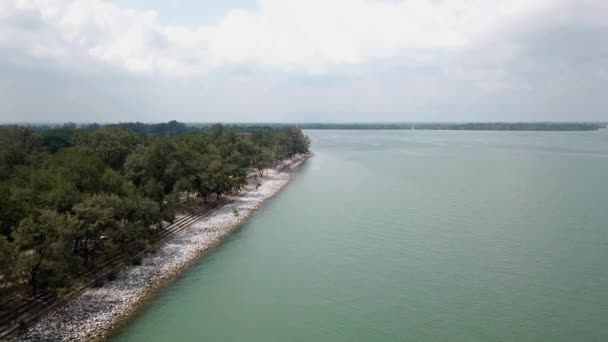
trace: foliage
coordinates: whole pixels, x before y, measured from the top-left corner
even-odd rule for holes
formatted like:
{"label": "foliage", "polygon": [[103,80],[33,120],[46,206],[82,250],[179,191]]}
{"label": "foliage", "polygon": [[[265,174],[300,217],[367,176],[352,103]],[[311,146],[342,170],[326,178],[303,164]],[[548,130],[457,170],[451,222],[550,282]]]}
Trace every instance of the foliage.
{"label": "foliage", "polygon": [[8,240],[5,236],[0,236],[0,287],[2,287],[6,284],[11,281],[15,272],[14,272],[16,261],[16,252],[14,247]]}
{"label": "foliage", "polygon": [[[265,169],[275,166],[280,160],[308,152],[310,141],[299,129],[291,127],[282,128],[260,127],[248,131],[242,127],[238,129],[221,125],[214,125],[197,128],[173,121],[168,123],[151,125],[132,123],[101,126],[95,124],[78,127],[73,123],[57,127],[3,127],[0,132],[0,288],[26,282],[35,290],[57,290],[67,287],[87,271],[95,269],[105,260],[120,253],[134,254],[153,244],[163,226],[174,220],[178,212],[191,205],[194,196],[206,203],[210,195],[222,196],[240,190],[247,182],[246,177],[253,170],[262,175]],[[136,257],[131,260],[132,264],[142,263]]]}
{"label": "foliage", "polygon": [[39,210],[21,221],[18,227],[13,234],[15,245],[20,254],[17,264],[18,271],[28,277],[34,291],[44,287],[57,288],[70,281],[73,275],[78,273],[79,269],[78,257],[71,252],[72,237],[78,222],[74,217],[68,214],[60,214],[54,211],[46,210]]}

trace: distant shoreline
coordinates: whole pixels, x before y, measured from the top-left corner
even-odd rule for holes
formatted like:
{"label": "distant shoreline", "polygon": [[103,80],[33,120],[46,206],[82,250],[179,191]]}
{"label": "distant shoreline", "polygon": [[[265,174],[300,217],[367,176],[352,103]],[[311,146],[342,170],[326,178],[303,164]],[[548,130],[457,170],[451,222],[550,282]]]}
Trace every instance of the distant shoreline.
{"label": "distant shoreline", "polygon": [[389,124],[378,123],[358,124],[360,123],[346,124],[327,124],[323,123],[313,124],[299,124],[297,127],[304,130],[442,130],[465,131],[594,131],[606,128],[607,124],[591,123],[559,123],[555,122],[539,123],[506,123],[502,122],[494,123],[490,122],[486,123],[478,122],[480,123],[387,123]]}
{"label": "distant shoreline", "polygon": [[201,256],[215,248],[242,225],[264,202],[279,193],[292,179],[290,171],[298,167],[313,154],[307,154],[285,164],[286,168],[280,171],[268,170],[261,181],[260,185],[250,184],[247,191],[234,197],[234,201],[219,208],[204,220],[193,223],[191,227],[178,234],[165,243],[156,253],[144,257],[141,266],[135,266],[122,270],[116,279],[99,288],[90,288],[83,293],[45,315],[30,328],[25,339],[18,338],[14,341],[27,340],[42,340],[57,341],[72,340],[103,341],[114,335],[137,315],[161,289],[171,284],[177,279]]}
{"label": "distant shoreline", "polygon": [[[326,123],[314,122],[292,123],[274,122],[241,123],[235,122],[222,124],[238,132],[247,131],[263,131],[271,129],[290,127],[294,126],[306,130],[449,130],[472,131],[594,131],[607,128],[608,122],[580,121],[582,122],[383,122],[351,123]],[[59,129],[67,127],[88,127],[91,131],[107,125],[120,127],[128,129],[143,126],[161,126],[166,124],[162,123],[144,124],[139,122],[99,123],[19,123],[0,123],[0,130],[19,125],[27,126],[39,130]],[[177,123],[183,125],[179,128],[185,132],[194,131],[207,131],[215,124],[191,122],[187,123]]]}

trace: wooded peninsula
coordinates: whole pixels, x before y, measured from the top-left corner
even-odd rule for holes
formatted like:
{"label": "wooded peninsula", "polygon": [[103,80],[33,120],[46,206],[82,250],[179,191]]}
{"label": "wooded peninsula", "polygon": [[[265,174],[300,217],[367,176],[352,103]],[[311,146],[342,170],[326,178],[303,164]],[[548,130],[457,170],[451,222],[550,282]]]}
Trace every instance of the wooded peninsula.
{"label": "wooded peninsula", "polygon": [[198,200],[206,202],[209,196],[217,197],[240,190],[246,183],[248,175],[277,165],[280,161],[308,152],[310,141],[298,128],[291,127],[246,129],[235,129],[218,124],[197,128],[173,121],[168,123],[150,125],[138,123],[78,126],[70,123],[60,127],[31,127],[13,126],[0,128],[0,297],[16,289],[29,287],[34,292],[43,290],[58,293],[65,291],[88,271],[96,268],[97,262],[117,254],[135,253],[152,244],[164,225],[174,221],[177,214]]}

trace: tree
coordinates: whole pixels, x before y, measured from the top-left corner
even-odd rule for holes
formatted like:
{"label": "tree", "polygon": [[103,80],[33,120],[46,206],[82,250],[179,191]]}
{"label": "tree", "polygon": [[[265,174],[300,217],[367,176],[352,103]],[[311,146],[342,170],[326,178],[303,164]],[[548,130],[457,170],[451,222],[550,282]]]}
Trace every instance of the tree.
{"label": "tree", "polygon": [[49,157],[43,167],[31,170],[29,175],[27,185],[33,190],[29,194],[36,207],[41,207],[56,210],[62,213],[70,211],[75,204],[79,202],[84,195],[98,192],[103,189],[103,181],[106,168],[101,159],[77,148],[66,148]]}
{"label": "tree", "polygon": [[175,184],[180,177],[184,174],[180,168],[180,164],[176,157],[176,147],[169,141],[165,139],[157,139],[147,146],[139,146],[127,159],[125,165],[125,173],[128,178],[131,179],[136,186],[141,186],[151,181],[154,181],[161,185],[165,194],[167,194],[172,191]]}
{"label": "tree", "polygon": [[102,159],[106,165],[115,170],[121,170],[127,157],[135,148],[140,141],[138,137],[128,131],[115,127],[109,126],[95,132],[82,132],[75,137],[75,144],[80,148],[94,153]]}
{"label": "tree", "polygon": [[101,238],[109,232],[118,228],[119,224],[115,219],[116,215],[116,211],[123,203],[117,195],[97,194],[86,197],[82,202],[75,205],[73,209],[75,216],[78,220],[78,225],[75,232],[74,247],[74,251],[83,256],[85,267],[89,267],[90,256],[100,249]]}
{"label": "tree", "polygon": [[78,224],[77,220],[69,214],[62,214],[48,210],[41,210],[21,221],[17,229],[13,234],[15,245],[19,252],[17,267],[19,271],[25,273],[28,277],[31,286],[35,294],[41,288],[56,288],[67,285],[80,267],[80,260],[71,254],[71,245],[73,234]]}
{"label": "tree", "polygon": [[17,166],[29,164],[37,158],[43,152],[42,147],[42,139],[41,135],[30,128],[22,127],[15,127],[3,132],[0,136],[0,176],[3,178],[9,177]]}
{"label": "tree", "polygon": [[290,158],[297,154],[301,154],[308,153],[310,144],[310,139],[303,134],[301,130],[293,127],[284,130],[280,132],[279,141],[281,146],[284,147],[285,157]]}
{"label": "tree", "polygon": [[258,170],[260,176],[263,176],[264,169],[270,168],[273,164],[276,159],[274,151],[266,147],[260,147],[257,152],[254,158],[253,166]]}
{"label": "tree", "polygon": [[165,195],[162,202],[160,210],[161,216],[162,214],[162,219],[171,223],[175,222],[175,217],[180,210],[184,207],[180,199],[180,192],[178,188],[170,193]]}
{"label": "tree", "polygon": [[24,215],[24,204],[18,200],[15,199],[15,187],[11,187],[8,182],[0,183],[0,235],[9,238],[12,232]]}
{"label": "tree", "polygon": [[131,195],[121,198],[122,201],[120,205],[115,211],[115,220],[122,224],[114,227],[115,229],[108,232],[108,237],[115,248],[121,251],[136,251],[140,248],[147,245],[152,236],[153,229],[158,226],[162,218],[158,204],[150,199],[136,195]]}
{"label": "tree", "polygon": [[0,236],[0,289],[2,289],[6,284],[10,282],[15,274],[16,256],[15,247],[8,240],[5,236]]}
{"label": "tree", "polygon": [[74,146],[72,140],[73,136],[76,131],[75,127],[64,126],[64,128],[52,129],[41,132],[42,138],[42,143],[48,152],[54,153],[64,148],[70,147]]}
{"label": "tree", "polygon": [[209,162],[205,171],[204,178],[208,181],[210,186],[211,192],[216,194],[217,198],[219,199],[221,195],[227,192],[231,189],[231,184],[229,178],[228,168],[226,164],[220,158],[216,157]]}
{"label": "tree", "polygon": [[103,126],[98,125],[78,126],[70,124],[59,127],[0,127],[0,284],[15,285],[27,280],[36,291],[66,286],[81,275],[85,268],[94,268],[96,260],[122,252],[136,253],[154,241],[164,222],[173,222],[176,214],[190,204],[190,193],[196,193],[206,202],[210,194],[222,195],[239,190],[247,183],[248,172],[254,167],[263,176],[263,170],[283,159],[308,151],[310,140],[297,128],[245,127],[216,125],[197,128],[173,121],[168,123],[151,125],[132,123]]}

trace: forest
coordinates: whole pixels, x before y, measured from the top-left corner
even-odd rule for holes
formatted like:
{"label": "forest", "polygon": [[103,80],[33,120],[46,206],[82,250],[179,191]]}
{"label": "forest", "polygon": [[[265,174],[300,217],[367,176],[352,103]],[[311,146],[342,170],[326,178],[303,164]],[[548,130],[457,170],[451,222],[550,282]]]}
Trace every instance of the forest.
{"label": "forest", "polygon": [[168,123],[151,125],[138,123],[78,126],[70,123],[60,127],[34,127],[8,126],[0,128],[0,296],[16,288],[29,288],[33,291],[64,291],[87,271],[94,270],[98,261],[110,256],[138,251],[153,243],[156,235],[182,211],[201,202],[240,190],[246,183],[247,176],[277,165],[280,161],[308,152],[310,142],[300,129],[289,127],[256,129],[249,132],[245,129],[238,130],[218,124],[199,129],[173,121]]}

